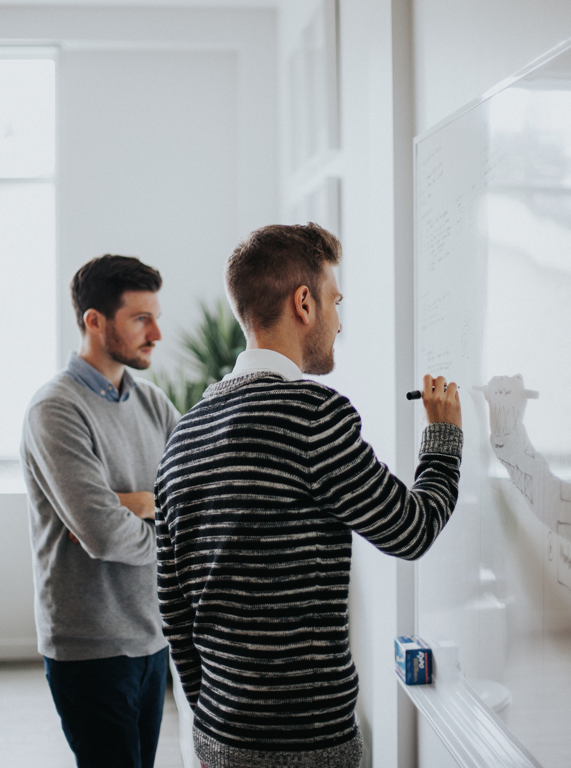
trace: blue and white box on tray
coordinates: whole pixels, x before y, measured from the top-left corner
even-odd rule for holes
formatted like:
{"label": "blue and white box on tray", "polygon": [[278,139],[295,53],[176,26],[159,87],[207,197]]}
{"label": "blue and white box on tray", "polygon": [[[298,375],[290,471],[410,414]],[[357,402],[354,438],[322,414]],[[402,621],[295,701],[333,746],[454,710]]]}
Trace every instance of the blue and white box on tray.
{"label": "blue and white box on tray", "polygon": [[418,636],[400,636],[395,639],[395,659],[397,672],[405,684],[410,685],[427,684],[431,683],[432,677],[432,652],[430,647]]}

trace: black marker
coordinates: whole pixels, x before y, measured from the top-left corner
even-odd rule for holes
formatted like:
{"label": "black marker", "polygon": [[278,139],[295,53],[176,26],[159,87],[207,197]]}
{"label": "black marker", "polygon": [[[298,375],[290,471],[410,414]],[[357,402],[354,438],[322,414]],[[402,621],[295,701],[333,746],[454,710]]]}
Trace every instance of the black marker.
{"label": "black marker", "polygon": [[[422,397],[422,392],[418,390],[414,391],[408,392],[407,391],[406,396],[408,400],[414,400],[421,399]],[[447,385],[445,385],[444,390],[445,392],[447,389]],[[461,388],[458,385],[457,389]],[[433,386],[432,391],[434,391],[434,387]]]}

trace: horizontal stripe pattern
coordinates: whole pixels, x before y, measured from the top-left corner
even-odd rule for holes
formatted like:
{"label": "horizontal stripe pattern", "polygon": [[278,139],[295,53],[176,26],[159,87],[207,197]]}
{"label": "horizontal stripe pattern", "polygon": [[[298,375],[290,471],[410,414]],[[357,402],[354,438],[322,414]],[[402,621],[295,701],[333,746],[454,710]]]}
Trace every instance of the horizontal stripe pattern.
{"label": "horizontal stripe pattern", "polygon": [[195,728],[224,747],[272,753],[314,751],[343,745],[356,737],[354,711],[359,684],[348,641],[348,595],[352,531],[358,532],[386,554],[414,560],[427,551],[447,521],[456,503],[462,432],[449,424],[430,425],[425,434],[414,487],[410,490],[387,470],[361,436],[361,419],[347,398],[324,386],[310,381],[287,382],[276,374],[255,374],[210,387],[202,401],[184,416],[171,437],[159,469],[156,486],[159,599],[164,628],[188,700],[195,709]]}

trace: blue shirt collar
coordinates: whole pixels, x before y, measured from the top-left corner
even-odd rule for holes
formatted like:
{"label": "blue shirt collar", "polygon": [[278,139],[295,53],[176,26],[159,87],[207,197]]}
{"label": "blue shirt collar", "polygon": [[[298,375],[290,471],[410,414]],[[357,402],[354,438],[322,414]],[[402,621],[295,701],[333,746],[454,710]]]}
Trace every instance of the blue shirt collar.
{"label": "blue shirt collar", "polygon": [[121,385],[121,394],[117,389],[106,377],[74,352],[70,352],[64,373],[81,385],[89,389],[106,400],[113,402],[125,401],[129,398],[130,392],[137,385],[129,372],[125,369]]}

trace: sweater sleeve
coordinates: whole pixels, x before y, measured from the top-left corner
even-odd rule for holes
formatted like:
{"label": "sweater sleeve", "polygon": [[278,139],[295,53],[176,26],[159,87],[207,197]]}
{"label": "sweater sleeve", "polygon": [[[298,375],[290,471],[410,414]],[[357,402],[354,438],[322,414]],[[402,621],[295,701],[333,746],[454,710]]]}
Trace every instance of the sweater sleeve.
{"label": "sweater sleeve", "polygon": [[378,460],[372,448],[361,438],[361,419],[347,398],[335,393],[316,410],[310,433],[309,448],[309,462],[313,495],[319,505],[387,554],[410,560],[418,559],[428,550],[451,516],[457,500],[460,463],[463,440],[462,431],[454,425],[441,423],[429,425],[424,432],[414,484],[409,489]]}
{"label": "sweater sleeve", "polygon": [[201,682],[201,661],[193,641],[193,628],[195,611],[191,603],[181,589],[176,571],[175,553],[164,511],[161,507],[157,490],[156,495],[156,516],[159,607],[163,623],[163,632],[171,648],[171,655],[177,669],[185,695],[193,709],[198,700]]}
{"label": "sweater sleeve", "polygon": [[137,566],[147,565],[155,560],[155,530],[119,503],[119,498],[110,487],[101,461],[95,454],[90,430],[79,412],[71,404],[52,400],[37,403],[29,410],[24,427],[23,459],[35,482],[29,492],[43,495],[63,525],[79,539],[80,544],[91,558]]}

